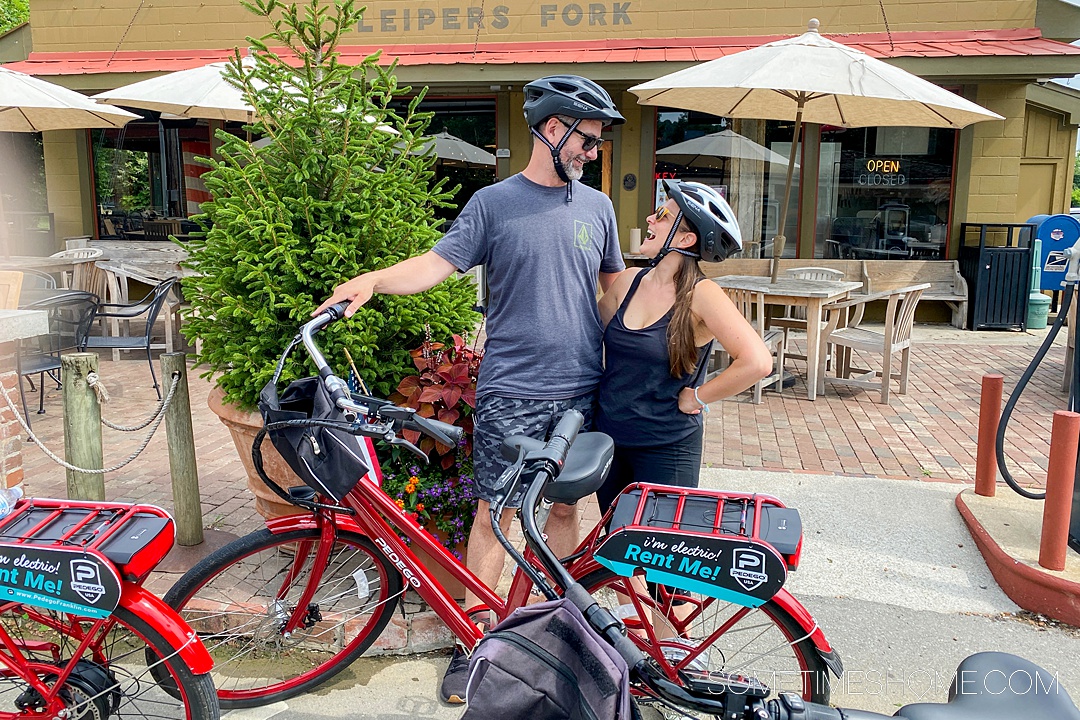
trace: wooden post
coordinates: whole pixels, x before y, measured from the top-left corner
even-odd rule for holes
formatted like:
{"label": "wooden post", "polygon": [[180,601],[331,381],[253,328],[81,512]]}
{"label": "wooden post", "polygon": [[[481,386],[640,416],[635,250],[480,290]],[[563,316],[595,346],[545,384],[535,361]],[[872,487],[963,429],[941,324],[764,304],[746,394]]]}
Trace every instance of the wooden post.
{"label": "wooden post", "polygon": [[983,375],[982,383],[978,432],[975,486],[975,494],[986,497],[995,497],[997,476],[996,451],[996,439],[1001,412],[1001,403],[1003,392],[1003,378],[1001,374],[992,373]]}
{"label": "wooden post", "polygon": [[186,353],[174,352],[161,355],[163,381],[167,389],[171,384],[175,373],[177,386],[170,405],[166,413],[165,420],[174,503],[174,515],[177,526],[177,543],[182,546],[200,545],[204,540],[202,512],[193,434],[187,375]]}
{"label": "wooden post", "polygon": [[[69,464],[88,469],[103,467],[103,456],[100,407],[96,394],[87,381],[88,374],[98,371],[98,356],[93,353],[77,353],[62,356],[62,380],[63,390],[65,459]],[[104,475],[100,473],[82,473],[66,470],[68,499],[88,501],[105,501]]]}

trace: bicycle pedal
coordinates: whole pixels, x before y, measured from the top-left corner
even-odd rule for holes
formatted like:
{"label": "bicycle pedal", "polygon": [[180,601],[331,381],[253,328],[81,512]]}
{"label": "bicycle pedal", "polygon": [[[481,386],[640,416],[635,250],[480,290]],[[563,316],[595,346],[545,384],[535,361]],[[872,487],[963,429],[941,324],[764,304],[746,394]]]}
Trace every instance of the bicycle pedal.
{"label": "bicycle pedal", "polygon": [[731,692],[753,698],[766,698],[770,692],[768,687],[756,678],[730,673],[702,671],[688,668],[681,671],[687,687],[694,692],[718,695]]}

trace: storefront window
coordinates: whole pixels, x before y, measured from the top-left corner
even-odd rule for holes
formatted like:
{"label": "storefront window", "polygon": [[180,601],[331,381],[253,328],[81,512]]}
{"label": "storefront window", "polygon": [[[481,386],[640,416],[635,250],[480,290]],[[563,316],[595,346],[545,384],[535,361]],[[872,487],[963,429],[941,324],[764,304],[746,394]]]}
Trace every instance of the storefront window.
{"label": "storefront window", "polygon": [[[143,220],[162,217],[183,219],[198,213],[200,204],[210,198],[200,177],[209,167],[199,159],[211,154],[210,129],[204,121],[174,120],[162,123],[134,121],[121,129],[93,130],[93,161],[99,237],[104,238],[144,239]],[[184,233],[198,229],[193,222],[184,221],[178,228]]]}
{"label": "storefront window", "polygon": [[[788,156],[794,130],[792,123],[740,119],[735,121],[698,112],[664,108],[658,111],[654,194],[657,202],[664,200],[660,182],[665,179],[693,180],[714,187],[729,201],[736,215],[744,237],[744,257],[772,257],[772,238],[777,234],[786,180]],[[786,225],[785,257],[794,257],[796,249],[795,239],[797,220],[799,170],[795,167]]]}
{"label": "storefront window", "polygon": [[825,126],[821,133],[821,154],[814,256],[828,258],[882,259],[913,258],[940,259],[946,257],[945,247],[951,200],[953,164],[956,131],[949,129],[889,127],[844,129]]}
{"label": "storefront window", "polygon": [[432,135],[445,132],[490,154],[492,163],[462,163],[452,159],[439,159],[435,165],[436,179],[446,178],[448,187],[461,186],[453,201],[456,207],[436,209],[436,216],[444,220],[444,229],[448,227],[475,192],[481,188],[494,183],[496,179],[494,160],[496,141],[496,108],[494,98],[436,98],[426,97],[419,105],[420,112],[433,112],[434,116],[429,124],[427,133]]}

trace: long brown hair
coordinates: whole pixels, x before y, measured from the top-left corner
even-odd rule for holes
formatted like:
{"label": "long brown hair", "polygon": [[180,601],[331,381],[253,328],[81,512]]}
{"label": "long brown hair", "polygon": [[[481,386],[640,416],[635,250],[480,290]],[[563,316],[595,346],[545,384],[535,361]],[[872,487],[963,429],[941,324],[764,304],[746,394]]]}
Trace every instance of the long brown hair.
{"label": "long brown hair", "polygon": [[[696,285],[704,276],[695,258],[679,254],[682,263],[675,276],[676,296],[673,308],[673,315],[668,330],[668,349],[671,376],[675,378],[684,377],[695,370],[698,360],[698,352],[695,341],[695,329],[696,323],[691,308],[694,289]],[[697,234],[697,230],[684,221],[680,229]]]}

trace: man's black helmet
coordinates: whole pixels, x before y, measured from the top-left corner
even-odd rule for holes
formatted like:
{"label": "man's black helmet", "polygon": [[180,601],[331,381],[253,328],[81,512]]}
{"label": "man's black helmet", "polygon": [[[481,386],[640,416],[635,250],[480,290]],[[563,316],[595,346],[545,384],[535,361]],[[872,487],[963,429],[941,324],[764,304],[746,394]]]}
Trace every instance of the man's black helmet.
{"label": "man's black helmet", "polygon": [[625,123],[625,119],[618,111],[608,93],[596,83],[586,78],[573,75],[554,75],[541,78],[525,85],[524,115],[530,127],[534,127],[553,115],[563,115],[578,119],[593,119],[602,121],[605,126]]}
{"label": "man's black helmet", "polygon": [[674,200],[680,209],[684,218],[697,230],[699,241],[698,245],[701,259],[707,262],[719,262],[742,249],[741,233],[733,211],[724,198],[714,189],[698,182],[665,180],[664,185],[668,196]]}

